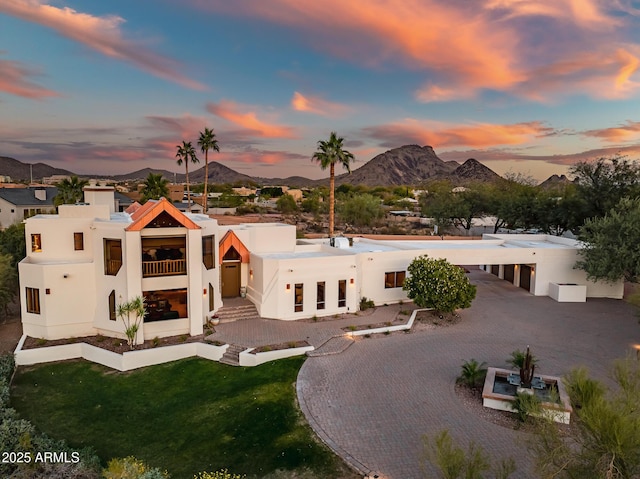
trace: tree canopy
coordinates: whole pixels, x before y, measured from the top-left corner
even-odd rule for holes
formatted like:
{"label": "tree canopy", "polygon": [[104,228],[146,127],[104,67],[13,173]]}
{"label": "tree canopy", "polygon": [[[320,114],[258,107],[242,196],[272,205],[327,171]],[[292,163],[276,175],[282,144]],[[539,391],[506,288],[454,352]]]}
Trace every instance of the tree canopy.
{"label": "tree canopy", "polygon": [[74,204],[83,200],[83,188],[88,184],[88,180],[81,180],[76,176],[71,176],[71,179],[65,179],[56,185],[57,186],[58,192],[54,200],[55,207],[63,204]]}
{"label": "tree canopy", "polygon": [[469,308],[476,295],[476,286],[471,284],[464,271],[461,267],[452,264],[443,259],[432,259],[425,255],[414,259],[408,267],[409,276],[404,281],[403,290],[408,291],[408,297],[413,300],[416,305],[422,308],[432,308],[439,312],[452,312],[460,308]]}
{"label": "tree canopy", "polygon": [[170,199],[170,195],[168,187],[168,180],[163,178],[162,174],[149,173],[148,177],[145,180],[142,192],[142,198],[143,202],[153,199],[157,200],[163,197]]}
{"label": "tree canopy", "polygon": [[630,199],[625,197],[603,217],[598,217],[587,220],[580,232],[579,239],[584,243],[584,247],[580,251],[581,258],[575,265],[585,271],[589,279],[613,282],[623,279],[632,282],[638,282],[640,278],[640,198]]}

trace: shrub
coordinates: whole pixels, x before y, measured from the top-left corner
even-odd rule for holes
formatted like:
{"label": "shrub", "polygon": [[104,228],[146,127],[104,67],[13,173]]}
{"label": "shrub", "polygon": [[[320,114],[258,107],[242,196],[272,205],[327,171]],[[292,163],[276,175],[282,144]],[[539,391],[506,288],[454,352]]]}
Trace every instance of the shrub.
{"label": "shrub", "polygon": [[247,476],[229,473],[227,469],[222,470],[213,472],[202,472],[195,475],[193,479],[243,479]]}
{"label": "shrub", "polygon": [[160,340],[158,336],[157,336],[152,339],[152,344],[153,348],[155,348],[160,345]]}
{"label": "shrub", "polygon": [[541,401],[535,394],[523,393],[517,393],[512,405],[512,407],[519,421],[524,423],[530,418],[528,417],[539,415],[541,411]]}
{"label": "shrub", "polygon": [[487,366],[485,362],[479,363],[476,359],[472,359],[464,362],[461,368],[461,374],[456,381],[458,384],[462,384],[473,389],[477,388],[483,383],[487,373]]}
{"label": "shrub", "polygon": [[375,308],[375,304],[373,300],[366,298],[368,297],[363,296],[360,301],[360,310],[364,311],[371,308]]}
{"label": "shrub", "polygon": [[0,380],[4,380],[8,384],[12,378],[15,367],[15,360],[14,355],[10,353],[5,353],[7,354],[0,355]]}
{"label": "shrub", "polygon": [[605,390],[601,383],[588,377],[586,368],[579,368],[571,371],[566,377],[564,382],[573,407],[577,409],[591,405],[593,401],[601,399],[604,395]]}
{"label": "shrub", "polygon": [[142,461],[132,456],[122,458],[115,458],[110,460],[106,469],[102,470],[104,479],[169,479],[168,473],[160,471],[158,468],[152,468]]}

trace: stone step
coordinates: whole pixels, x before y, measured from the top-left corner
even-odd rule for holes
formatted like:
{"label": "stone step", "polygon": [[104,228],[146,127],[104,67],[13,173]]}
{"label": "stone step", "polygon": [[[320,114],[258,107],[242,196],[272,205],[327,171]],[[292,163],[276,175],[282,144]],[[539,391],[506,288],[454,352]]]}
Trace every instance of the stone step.
{"label": "stone step", "polygon": [[239,354],[246,349],[245,347],[231,344],[227,349],[220,360],[221,363],[234,366],[239,366]]}
{"label": "stone step", "polygon": [[229,306],[220,308],[216,313],[221,323],[231,322],[234,321],[259,318],[256,306],[250,303],[236,306]]}

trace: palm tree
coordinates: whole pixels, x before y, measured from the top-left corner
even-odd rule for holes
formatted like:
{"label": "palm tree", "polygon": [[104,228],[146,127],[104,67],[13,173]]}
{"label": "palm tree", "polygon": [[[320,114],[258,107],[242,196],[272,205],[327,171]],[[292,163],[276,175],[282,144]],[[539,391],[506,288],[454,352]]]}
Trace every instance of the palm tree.
{"label": "palm tree", "polygon": [[168,187],[168,180],[163,178],[162,174],[157,174],[149,173],[149,174],[144,183],[142,191],[142,198],[143,202],[153,199],[157,200],[163,197],[170,199],[170,193]]}
{"label": "palm tree", "polygon": [[205,172],[203,200],[203,205],[206,213],[208,205],[207,187],[208,183],[208,151],[213,150],[219,152],[218,142],[212,129],[205,127],[204,132],[200,132],[200,136],[198,140],[198,146],[200,146],[201,150],[205,155]]}
{"label": "palm tree", "polygon": [[53,203],[57,206],[63,204],[74,204],[83,200],[83,187],[88,184],[88,180],[81,180],[76,176],[71,176],[71,179],[65,179],[57,184],[58,191]]}
{"label": "palm tree", "polygon": [[348,151],[343,149],[344,138],[337,136],[336,132],[331,132],[330,137],[328,141],[319,140],[317,149],[311,160],[319,162],[321,170],[325,170],[328,166],[330,171],[329,222],[329,237],[333,237],[334,232],[335,202],[335,164],[340,163],[350,174],[350,162],[354,159],[354,155]]}
{"label": "palm tree", "polygon": [[177,149],[176,158],[178,158],[177,163],[179,166],[183,164],[183,160],[185,164],[186,174],[187,196],[188,200],[188,210],[191,204],[191,199],[189,178],[188,165],[190,161],[195,164],[199,162],[194,149],[191,142],[187,142],[183,140],[181,145],[177,145]]}

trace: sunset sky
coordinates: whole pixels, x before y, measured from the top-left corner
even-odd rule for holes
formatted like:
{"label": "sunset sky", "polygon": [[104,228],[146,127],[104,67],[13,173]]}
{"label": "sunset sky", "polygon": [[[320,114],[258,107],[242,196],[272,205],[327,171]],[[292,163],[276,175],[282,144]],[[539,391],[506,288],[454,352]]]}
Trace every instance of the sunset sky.
{"label": "sunset sky", "polygon": [[640,159],[640,2],[633,0],[203,0],[0,0],[0,154],[29,163],[43,162],[81,174],[120,174],[147,167],[183,172],[175,163],[176,145],[183,140],[195,142],[203,127],[214,128],[222,152],[209,154],[211,159],[251,176],[280,177],[295,175],[317,178],[328,176],[310,161],[318,141],[337,131],[360,166],[383,151],[407,144],[431,145],[442,160],[477,159],[498,173],[525,173],[541,181],[553,173],[565,173],[575,161],[619,154]]}

